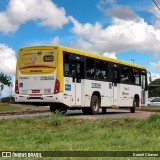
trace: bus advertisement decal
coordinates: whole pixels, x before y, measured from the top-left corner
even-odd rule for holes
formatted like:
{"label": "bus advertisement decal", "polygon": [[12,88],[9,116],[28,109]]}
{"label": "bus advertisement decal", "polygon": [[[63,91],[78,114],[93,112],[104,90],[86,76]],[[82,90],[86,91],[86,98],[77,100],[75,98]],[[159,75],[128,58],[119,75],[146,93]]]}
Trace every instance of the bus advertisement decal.
{"label": "bus advertisement decal", "polygon": [[71,85],[69,84],[65,84],[65,90],[67,91],[71,91]]}
{"label": "bus advertisement decal", "polygon": [[45,55],[43,58],[44,62],[53,62],[54,60],[54,59],[53,55]]}

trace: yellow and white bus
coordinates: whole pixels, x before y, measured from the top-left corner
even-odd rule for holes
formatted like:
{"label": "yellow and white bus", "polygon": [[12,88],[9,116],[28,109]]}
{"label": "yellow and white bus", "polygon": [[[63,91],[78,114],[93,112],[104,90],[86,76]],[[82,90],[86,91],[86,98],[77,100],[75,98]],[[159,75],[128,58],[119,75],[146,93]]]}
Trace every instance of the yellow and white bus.
{"label": "yellow and white bus", "polygon": [[31,47],[19,48],[18,55],[16,73],[15,92],[16,94],[15,101],[21,103],[26,103],[40,105],[49,105],[51,112],[59,111],[66,113],[67,109],[82,109],[84,114],[98,114],[101,107],[103,113],[106,113],[106,108],[130,108],[131,113],[135,113],[135,107],[145,106],[147,102],[148,94],[147,72],[145,67],[139,65],[118,60],[99,55],[61,46],[29,46]]}

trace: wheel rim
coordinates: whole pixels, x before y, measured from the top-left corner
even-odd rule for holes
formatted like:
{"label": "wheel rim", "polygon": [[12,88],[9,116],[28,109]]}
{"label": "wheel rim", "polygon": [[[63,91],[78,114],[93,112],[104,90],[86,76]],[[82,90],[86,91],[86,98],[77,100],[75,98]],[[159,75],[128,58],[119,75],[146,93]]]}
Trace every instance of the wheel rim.
{"label": "wheel rim", "polygon": [[99,106],[97,100],[96,100],[94,101],[93,102],[93,107],[95,111],[98,111]]}

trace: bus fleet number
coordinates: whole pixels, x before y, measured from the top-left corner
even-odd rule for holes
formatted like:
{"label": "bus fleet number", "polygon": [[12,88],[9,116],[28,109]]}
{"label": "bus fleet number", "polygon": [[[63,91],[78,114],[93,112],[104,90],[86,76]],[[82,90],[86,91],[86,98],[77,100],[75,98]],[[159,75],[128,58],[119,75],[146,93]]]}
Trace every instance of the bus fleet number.
{"label": "bus fleet number", "polygon": [[101,84],[99,83],[92,83],[92,88],[101,88]]}
{"label": "bus fleet number", "polygon": [[40,80],[54,80],[54,76],[42,76],[41,75]]}

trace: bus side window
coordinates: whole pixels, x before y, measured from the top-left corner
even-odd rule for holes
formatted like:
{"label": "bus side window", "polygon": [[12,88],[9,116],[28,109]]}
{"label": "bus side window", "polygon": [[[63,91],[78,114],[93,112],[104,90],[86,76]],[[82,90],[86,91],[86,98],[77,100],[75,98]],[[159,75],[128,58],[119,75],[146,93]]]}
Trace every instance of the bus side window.
{"label": "bus side window", "polygon": [[95,70],[94,63],[94,59],[88,58],[86,60],[86,70],[87,76],[88,78],[92,78],[92,80],[95,76]]}
{"label": "bus side window", "polygon": [[69,54],[65,53],[63,57],[63,61],[64,71],[64,76],[69,76],[70,74],[69,60]]}
{"label": "bus side window", "polygon": [[139,85],[140,83],[140,77],[139,70],[134,68],[132,68],[131,75],[131,81],[134,85],[135,84]]}
{"label": "bus side window", "polygon": [[107,62],[99,60],[96,60],[96,79],[103,80],[107,80],[108,78],[107,71],[108,73],[107,69],[108,65],[107,66]]}
{"label": "bus side window", "polygon": [[81,79],[84,79],[84,62],[77,62],[76,71],[77,75],[76,79],[77,77],[77,83],[81,83]]}
{"label": "bus side window", "polygon": [[113,73],[112,78],[112,82],[116,84],[119,83],[120,79],[119,81],[119,69],[117,68],[113,68],[112,71],[112,75]]}
{"label": "bus side window", "polygon": [[146,84],[145,83],[145,78],[146,80],[145,75],[141,75],[141,83],[142,89],[145,89]]}
{"label": "bus side window", "polygon": [[128,83],[130,83],[131,82],[130,77],[130,68],[125,66],[122,66],[121,69],[121,82]]}

